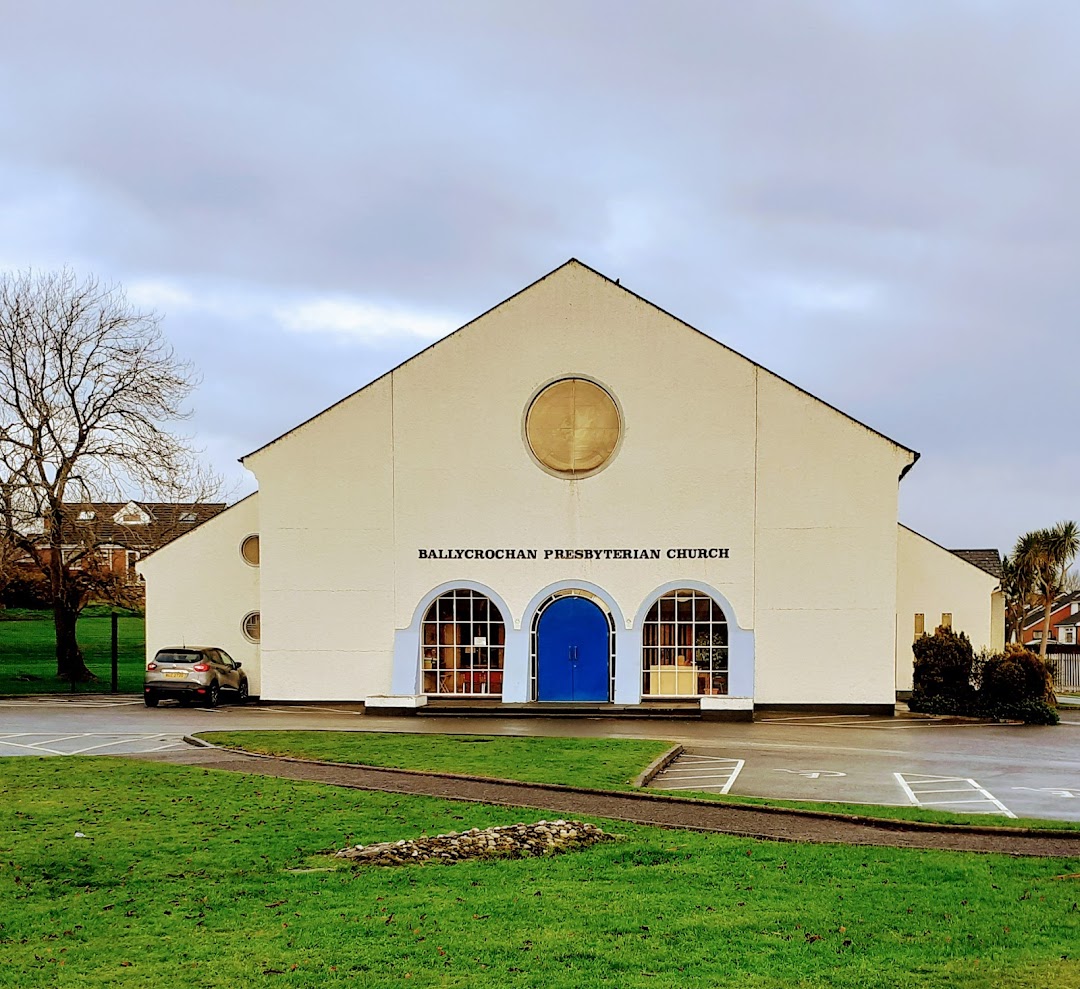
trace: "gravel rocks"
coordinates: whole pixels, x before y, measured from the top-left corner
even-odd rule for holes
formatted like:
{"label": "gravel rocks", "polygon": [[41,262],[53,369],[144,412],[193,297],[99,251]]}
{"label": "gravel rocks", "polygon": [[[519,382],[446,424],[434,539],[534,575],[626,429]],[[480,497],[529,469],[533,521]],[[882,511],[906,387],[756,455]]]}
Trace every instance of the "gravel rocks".
{"label": "gravel rocks", "polygon": [[602,841],[614,840],[614,836],[587,822],[562,820],[543,821],[532,824],[519,824],[443,834],[411,840],[352,846],[336,852],[334,856],[366,864],[390,866],[433,861],[448,863],[470,859],[517,858],[552,854],[584,848]]}

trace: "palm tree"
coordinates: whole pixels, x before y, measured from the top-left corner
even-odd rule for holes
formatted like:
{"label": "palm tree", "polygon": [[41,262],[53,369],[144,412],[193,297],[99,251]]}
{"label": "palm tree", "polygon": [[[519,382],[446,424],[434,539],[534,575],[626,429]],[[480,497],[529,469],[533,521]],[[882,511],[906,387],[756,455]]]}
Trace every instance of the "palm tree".
{"label": "palm tree", "polygon": [[1013,551],[1013,563],[1022,573],[1022,579],[1028,582],[1033,602],[1043,606],[1043,617],[1039,654],[1045,663],[1047,643],[1054,602],[1064,588],[1068,578],[1068,572],[1080,549],[1080,528],[1075,521],[1062,521],[1051,528],[1033,531],[1021,537]]}
{"label": "palm tree", "polygon": [[1006,642],[1021,643],[1024,618],[1030,604],[1032,590],[1029,573],[1018,563],[1018,552],[1014,549],[1013,553],[1005,555],[1002,561],[1002,573],[1001,586],[1005,600]]}

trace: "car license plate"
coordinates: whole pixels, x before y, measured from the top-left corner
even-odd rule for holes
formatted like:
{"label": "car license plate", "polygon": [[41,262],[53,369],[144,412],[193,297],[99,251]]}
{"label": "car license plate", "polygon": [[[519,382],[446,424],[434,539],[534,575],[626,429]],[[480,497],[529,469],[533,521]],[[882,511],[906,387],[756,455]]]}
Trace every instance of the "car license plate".
{"label": "car license plate", "polygon": [[167,672],[164,674],[166,678],[177,679],[186,679],[188,673],[181,671],[176,672]]}

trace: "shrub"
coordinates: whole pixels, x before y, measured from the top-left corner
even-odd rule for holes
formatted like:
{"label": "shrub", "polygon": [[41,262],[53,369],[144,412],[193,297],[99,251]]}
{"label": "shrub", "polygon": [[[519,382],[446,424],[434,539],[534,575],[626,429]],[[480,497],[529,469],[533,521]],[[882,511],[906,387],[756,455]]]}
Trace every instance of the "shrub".
{"label": "shrub", "polygon": [[980,667],[980,702],[988,708],[1033,701],[1044,702],[1053,697],[1053,670],[1036,655],[1018,644],[1008,644],[1004,652],[987,657]]}
{"label": "shrub", "polygon": [[25,570],[20,570],[10,575],[0,591],[0,604],[8,608],[42,609],[51,608],[51,595],[48,581],[43,574]]}
{"label": "shrub", "polygon": [[1058,724],[1059,716],[1053,706],[1053,669],[1021,645],[1009,644],[1003,653],[990,654],[983,650],[976,658],[965,635],[953,633],[950,629],[938,628],[933,636],[922,636],[913,645],[915,656],[914,690],[908,704],[910,710],[924,713],[982,717],[997,720],[1018,720],[1030,724]]}
{"label": "shrub", "polygon": [[1021,721],[1026,724],[1037,725],[1057,725],[1060,719],[1057,710],[1041,700],[1024,700],[984,706],[980,709],[979,716],[1001,721]]}
{"label": "shrub", "polygon": [[956,633],[950,628],[938,627],[933,636],[923,634],[913,644],[914,655],[913,690],[909,706],[912,710],[929,711],[927,705],[932,704],[936,707],[945,704],[949,711],[934,711],[929,713],[965,713],[974,707],[975,689],[972,682],[974,653],[970,642],[964,632]]}

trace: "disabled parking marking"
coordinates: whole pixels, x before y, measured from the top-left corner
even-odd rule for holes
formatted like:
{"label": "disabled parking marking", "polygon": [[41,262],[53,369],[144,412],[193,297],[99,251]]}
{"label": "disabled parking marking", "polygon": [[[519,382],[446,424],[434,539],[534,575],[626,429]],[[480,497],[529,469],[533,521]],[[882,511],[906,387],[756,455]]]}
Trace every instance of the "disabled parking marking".
{"label": "disabled parking marking", "polygon": [[1011,789],[1018,790],[1023,790],[1048,794],[1065,799],[1080,798],[1080,789],[1061,787],[1037,787],[1015,786]]}
{"label": "disabled parking marking", "polygon": [[848,774],[839,771],[817,770],[802,770],[779,768],[772,771],[794,774],[807,779],[815,780],[824,777],[844,777]]}
{"label": "disabled parking marking", "polygon": [[669,790],[692,790],[727,794],[745,765],[745,760],[684,754],[675,760],[649,783],[650,788]]}
{"label": "disabled parking marking", "polygon": [[[1000,813],[1007,817],[1015,819],[1016,815],[974,779],[952,776],[941,776],[925,774],[907,774],[895,772],[894,777],[913,805],[929,809],[951,809],[963,806],[964,812],[979,813]],[[925,796],[959,794],[943,800],[925,799]],[[994,809],[973,807],[980,804],[989,804]]]}

